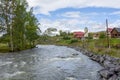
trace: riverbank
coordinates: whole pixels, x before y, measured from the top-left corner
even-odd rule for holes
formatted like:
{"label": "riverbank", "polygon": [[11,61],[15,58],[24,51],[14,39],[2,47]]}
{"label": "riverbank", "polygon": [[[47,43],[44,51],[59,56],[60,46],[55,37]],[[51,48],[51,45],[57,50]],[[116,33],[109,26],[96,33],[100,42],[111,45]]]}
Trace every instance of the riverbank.
{"label": "riverbank", "polygon": [[70,35],[71,36],[67,35],[67,37],[59,36],[50,37],[48,36],[44,36],[40,37],[37,41],[38,44],[57,45],[72,46],[79,46],[79,47],[87,49],[89,51],[94,53],[95,54],[105,55],[103,54],[108,55],[114,57],[120,58],[120,46],[119,48],[120,44],[120,40],[119,38],[117,39],[112,39],[114,38],[110,39],[110,48],[107,47],[107,43],[106,38],[94,40],[95,39],[89,39],[83,40],[85,41],[78,39],[72,37],[74,36]]}
{"label": "riverbank", "polygon": [[[6,53],[11,52],[11,51],[7,44],[3,43],[0,43],[0,53]],[[36,46],[26,45],[25,48],[17,49],[12,52],[14,52],[21,51],[34,48]]]}
{"label": "riverbank", "polygon": [[100,80],[120,80],[120,58],[111,57],[107,55],[105,55],[95,54],[82,48],[73,46],[69,46],[69,47],[81,52],[85,55],[86,55],[91,59],[97,62],[102,66],[105,68],[101,70],[98,72],[99,73],[101,77]]}

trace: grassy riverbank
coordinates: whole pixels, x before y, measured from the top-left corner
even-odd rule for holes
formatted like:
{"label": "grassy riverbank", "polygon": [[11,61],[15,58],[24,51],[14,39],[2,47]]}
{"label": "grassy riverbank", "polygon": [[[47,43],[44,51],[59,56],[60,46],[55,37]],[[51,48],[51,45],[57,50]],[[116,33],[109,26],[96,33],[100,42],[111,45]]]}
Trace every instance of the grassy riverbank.
{"label": "grassy riverbank", "polygon": [[0,52],[5,53],[5,52],[9,52],[9,46],[8,48],[7,44],[4,43],[0,43]]}
{"label": "grassy riverbank", "polygon": [[[10,49],[6,43],[0,43],[0,53],[5,53],[10,52]],[[33,48],[35,46],[31,47],[31,45],[27,45],[26,47],[25,45],[25,48],[18,50],[14,50],[16,51],[20,51]]]}
{"label": "grassy riverbank", "polygon": [[39,44],[48,44],[46,45],[51,44],[57,45],[72,46],[77,46],[88,50],[89,51],[90,51],[96,54],[105,54],[115,57],[119,57],[120,59],[120,39],[110,39],[110,44],[111,48],[107,48],[107,41],[104,37],[104,39],[92,40],[94,39],[86,39],[85,41],[79,40],[81,39],[70,38],[66,39],[68,38],[64,39],[63,37],[59,36],[55,37],[43,37],[38,40]]}
{"label": "grassy riverbank", "polygon": [[[36,44],[40,44],[51,45],[59,45],[70,46],[77,47],[75,46],[80,47],[86,49],[91,52],[95,53],[96,54],[105,54],[115,57],[119,57],[120,59],[120,39],[110,39],[110,44],[111,48],[107,48],[107,41],[104,37],[104,39],[92,40],[94,39],[87,39],[83,41],[79,39],[76,39],[71,36],[67,37],[58,36],[54,37],[42,36],[36,41]],[[5,52],[9,52],[10,50],[7,44],[3,43],[0,43],[0,52],[5,53]],[[23,49],[20,50],[23,50],[30,49],[31,47],[32,46],[28,45]]]}

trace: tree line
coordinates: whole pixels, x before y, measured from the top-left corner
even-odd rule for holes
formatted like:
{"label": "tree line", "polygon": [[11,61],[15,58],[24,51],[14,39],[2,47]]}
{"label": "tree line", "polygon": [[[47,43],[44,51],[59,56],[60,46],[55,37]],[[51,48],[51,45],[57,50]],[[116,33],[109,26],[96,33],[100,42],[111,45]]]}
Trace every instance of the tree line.
{"label": "tree line", "polygon": [[0,31],[5,30],[6,32],[5,37],[9,47],[11,51],[21,50],[25,49],[29,44],[32,48],[34,45],[35,40],[38,38],[37,32],[36,32],[38,28],[39,23],[38,22],[34,14],[33,13],[33,9],[28,9],[28,4],[26,0],[0,0]]}

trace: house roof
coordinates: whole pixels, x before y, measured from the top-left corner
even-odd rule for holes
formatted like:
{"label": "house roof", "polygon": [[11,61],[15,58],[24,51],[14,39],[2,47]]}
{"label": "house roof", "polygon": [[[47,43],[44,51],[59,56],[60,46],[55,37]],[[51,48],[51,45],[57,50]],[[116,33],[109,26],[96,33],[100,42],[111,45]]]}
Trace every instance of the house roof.
{"label": "house roof", "polygon": [[74,36],[78,38],[82,38],[84,36],[84,32],[78,31],[80,32],[74,32]]}
{"label": "house roof", "polygon": [[74,34],[83,34],[85,33],[80,31],[78,32],[74,32]]}
{"label": "house roof", "polygon": [[118,31],[116,32],[120,32],[120,28],[114,28]]}
{"label": "house roof", "polygon": [[107,28],[108,32],[111,32],[113,29],[114,28]]}

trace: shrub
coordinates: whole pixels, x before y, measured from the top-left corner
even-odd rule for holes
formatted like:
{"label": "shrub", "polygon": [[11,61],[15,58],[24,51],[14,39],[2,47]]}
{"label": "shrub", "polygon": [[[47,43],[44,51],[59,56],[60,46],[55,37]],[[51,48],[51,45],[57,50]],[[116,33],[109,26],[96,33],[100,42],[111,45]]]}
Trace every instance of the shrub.
{"label": "shrub", "polygon": [[78,42],[78,40],[76,39],[71,39],[71,43]]}
{"label": "shrub", "polygon": [[64,36],[63,39],[66,40],[70,40],[70,37],[68,36]]}

